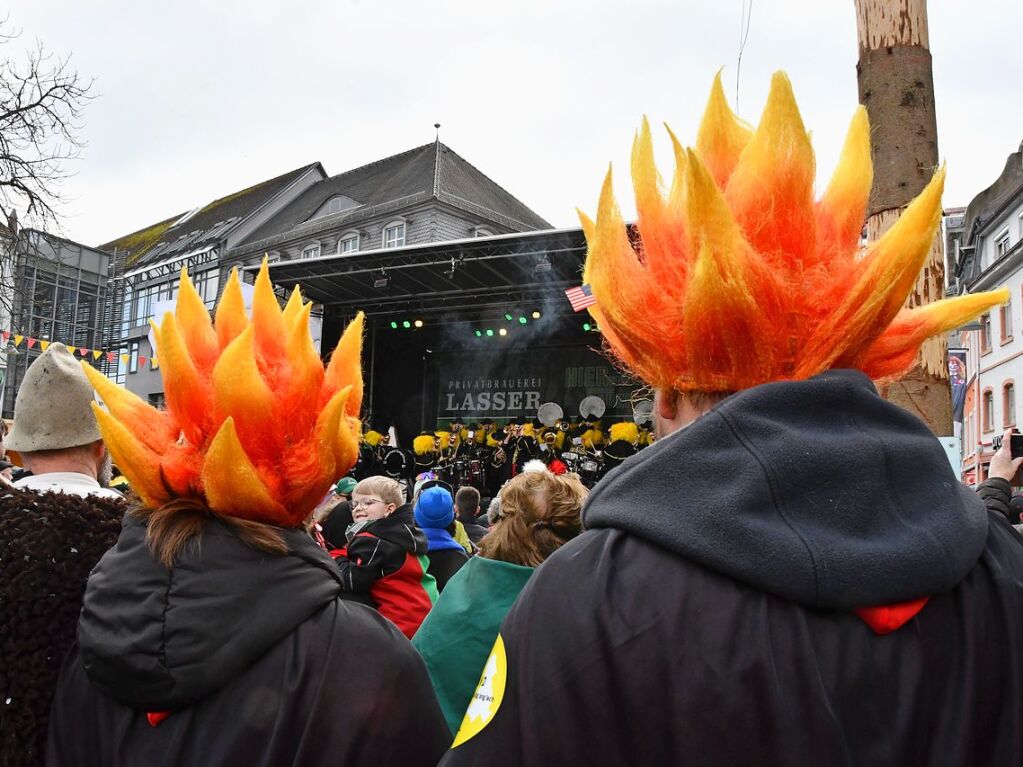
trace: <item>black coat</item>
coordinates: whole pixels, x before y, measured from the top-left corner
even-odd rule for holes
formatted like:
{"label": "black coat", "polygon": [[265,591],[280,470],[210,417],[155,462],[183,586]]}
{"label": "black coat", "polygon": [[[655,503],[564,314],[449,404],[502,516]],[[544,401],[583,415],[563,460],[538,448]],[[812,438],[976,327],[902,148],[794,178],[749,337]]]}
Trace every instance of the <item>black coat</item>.
{"label": "black coat", "polygon": [[[282,531],[290,550],[286,556],[264,554],[245,545],[220,523],[209,523],[198,546],[188,547],[169,571],[150,557],[142,523],[130,520],[116,546],[103,558],[89,582],[79,629],[79,651],[68,659],[52,709],[47,765],[244,765],[248,766],[374,764],[432,765],[450,739],[425,669],[409,642],[389,622],[368,607],[339,601],[340,574],[328,555],[300,530]],[[149,715],[171,712],[162,722]]]}
{"label": "black coat", "polygon": [[430,550],[428,554],[429,564],[426,572],[435,578],[438,592],[443,591],[448,581],[469,560],[463,548],[455,549]]}
{"label": "black coat", "polygon": [[[1023,765],[1023,653],[1010,650],[1023,647],[1023,539],[954,477],[941,445],[915,417],[878,397],[870,381],[858,372],[836,371],[804,382],[766,385],[732,396],[698,421],[627,460],[591,492],[583,515],[588,531],[564,546],[537,569],[508,616],[447,765],[581,764],[806,765]],[[917,613],[910,609],[883,634],[874,607],[930,597]]]}

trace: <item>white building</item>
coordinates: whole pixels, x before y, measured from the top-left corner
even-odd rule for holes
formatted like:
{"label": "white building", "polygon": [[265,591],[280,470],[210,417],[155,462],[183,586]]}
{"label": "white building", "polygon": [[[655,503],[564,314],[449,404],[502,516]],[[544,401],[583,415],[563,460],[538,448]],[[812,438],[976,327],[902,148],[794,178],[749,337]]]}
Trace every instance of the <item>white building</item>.
{"label": "white building", "polygon": [[964,480],[978,482],[986,478],[986,468],[992,453],[992,438],[1021,423],[1016,387],[1023,384],[1023,144],[1008,159],[1000,176],[990,187],[976,196],[967,207],[956,266],[957,292],[974,292],[1006,287],[1010,290],[1010,303],[983,316],[977,329],[962,334],[967,351],[967,391],[963,421]]}

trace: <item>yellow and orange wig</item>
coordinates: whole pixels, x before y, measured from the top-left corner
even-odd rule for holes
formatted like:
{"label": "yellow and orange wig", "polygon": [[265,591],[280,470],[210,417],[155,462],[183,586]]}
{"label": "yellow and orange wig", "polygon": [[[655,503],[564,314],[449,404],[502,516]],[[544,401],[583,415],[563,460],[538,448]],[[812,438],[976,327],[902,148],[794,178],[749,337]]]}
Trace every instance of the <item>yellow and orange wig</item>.
{"label": "yellow and orange wig", "polygon": [[309,333],[310,303],[304,303],[296,287],[283,313],[272,289],[265,260],[255,283],[251,319],[247,316],[237,272],[233,271],[217,308],[215,325],[184,269],[175,310],[153,326],[166,400],[166,410],[158,410],[86,365],[82,365],[109,412],[93,405],[105,443],[146,507],[158,508],[175,498],[200,500],[218,514],[287,527],[301,525],[337,478],[345,474],[356,460],[361,423],[357,420],[362,400],[361,353],[363,318],[361,314],[348,326],[325,369]]}
{"label": "yellow and orange wig", "polygon": [[912,310],[902,308],[925,262],[940,219],[944,169],[939,171],[891,229],[862,253],[859,244],[873,175],[868,117],[861,106],[854,115],[837,168],[820,200],[814,198],[815,158],[786,74],[776,72],[761,120],[755,131],[740,121],[727,105],[719,75],[714,83],[694,148],[683,148],[669,128],[675,159],[673,183],[666,189],[655,167],[650,128],[645,119],[632,149],[632,172],[638,216],[639,245],[632,245],[612,191],[610,170],[605,181],[595,222],[580,214],[588,245],[584,276],[598,302],[591,310],[612,353],[640,379],[656,387],[686,391],[729,392],[773,381],[804,379],[835,367],[858,368],[877,380],[895,379],[911,368],[922,341],[970,320],[1009,298],[1005,289],[943,300]]}

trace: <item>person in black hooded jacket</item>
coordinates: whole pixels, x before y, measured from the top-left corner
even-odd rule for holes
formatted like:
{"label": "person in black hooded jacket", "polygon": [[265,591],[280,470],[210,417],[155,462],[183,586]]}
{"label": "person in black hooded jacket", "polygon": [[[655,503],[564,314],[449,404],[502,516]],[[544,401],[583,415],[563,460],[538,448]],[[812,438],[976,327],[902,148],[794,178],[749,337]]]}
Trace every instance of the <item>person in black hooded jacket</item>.
{"label": "person in black hooded jacket", "polygon": [[[328,553],[307,534],[304,525],[336,476],[349,470],[357,452],[355,413],[359,413],[361,316],[348,326],[326,370],[308,335],[308,310],[297,291],[283,314],[272,291],[265,262],[256,282],[250,323],[236,273],[226,285],[214,329],[205,306],[183,272],[175,312],[166,315],[157,335],[169,411],[158,411],[88,367],[84,368],[108,409],[94,407],[104,439],[141,501],[129,514],[115,546],[103,556],[87,581],[76,648],[64,664],[51,709],[46,761],[49,766],[99,767],[219,765],[324,767],[328,765],[434,765],[450,737],[421,659],[399,630],[370,607],[342,601],[342,575]],[[290,328],[291,346],[285,359],[281,346],[282,328]],[[276,364],[269,376],[257,360]]]}
{"label": "person in black hooded jacket", "polygon": [[1023,540],[956,477],[940,443],[918,417],[880,397],[871,378],[895,378],[914,363],[920,342],[1008,299],[1007,290],[962,297],[899,313],[927,255],[940,215],[941,172],[873,249],[856,252],[870,185],[869,127],[864,110],[854,120],[834,179],[819,204],[813,200],[813,155],[786,76],[777,73],[756,134],[735,119],[716,80],[696,151],[676,147],[679,167],[670,202],[660,194],[646,125],[634,149],[639,242],[634,244],[614,203],[609,175],[595,223],[583,218],[589,248],[584,272],[602,331],[612,351],[653,389],[656,442],[612,471],[592,490],[583,509],[584,533],[555,552],[534,574],[505,619],[444,765],[942,765],[1018,765],[1023,759],[1023,637]]}

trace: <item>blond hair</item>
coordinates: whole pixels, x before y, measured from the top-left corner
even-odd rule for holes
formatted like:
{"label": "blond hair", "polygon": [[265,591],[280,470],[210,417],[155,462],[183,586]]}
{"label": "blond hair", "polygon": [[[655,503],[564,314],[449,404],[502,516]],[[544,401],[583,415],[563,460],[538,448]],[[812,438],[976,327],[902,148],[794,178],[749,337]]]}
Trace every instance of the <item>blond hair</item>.
{"label": "blond hair", "polygon": [[565,543],[582,532],[581,508],[588,491],[575,474],[558,476],[548,471],[520,473],[503,487],[500,494],[500,514],[497,521],[492,523],[490,531],[479,543],[480,554],[487,558],[533,567],[537,566]]}
{"label": "blond hair", "polygon": [[352,495],[358,494],[363,495],[377,495],[386,504],[394,504],[397,508],[406,502],[398,481],[388,477],[379,475],[365,478],[359,482],[352,491]]}

